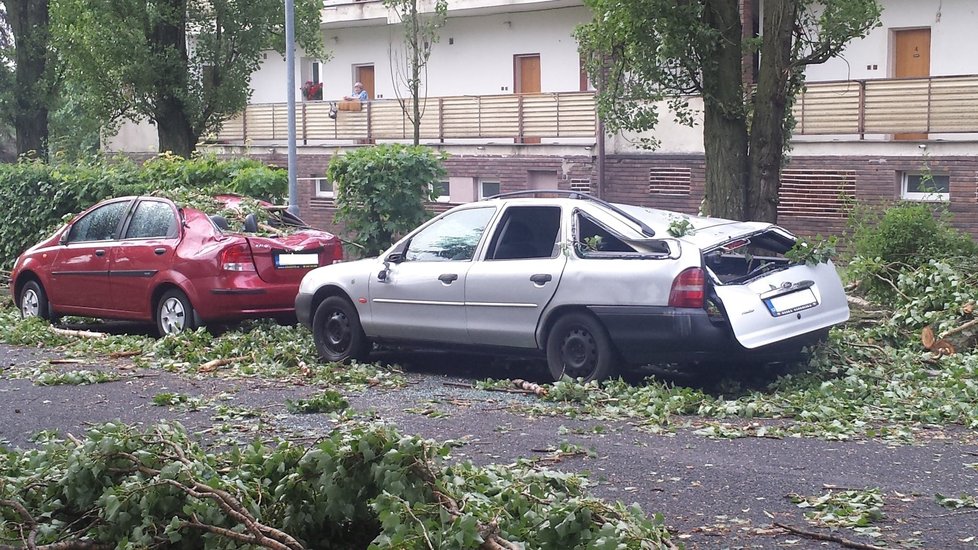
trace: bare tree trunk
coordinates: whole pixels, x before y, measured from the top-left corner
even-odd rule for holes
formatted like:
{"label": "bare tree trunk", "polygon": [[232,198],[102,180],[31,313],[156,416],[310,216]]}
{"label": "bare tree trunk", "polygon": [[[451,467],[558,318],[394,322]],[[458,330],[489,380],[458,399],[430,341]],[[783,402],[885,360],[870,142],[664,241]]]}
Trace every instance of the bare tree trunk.
{"label": "bare tree trunk", "polygon": [[743,98],[742,71],[742,29],[738,0],[706,0],[704,17],[708,25],[720,31],[721,36],[716,46],[713,59],[707,60],[703,67],[703,96],[707,107],[704,113],[704,138],[707,163],[706,169],[704,210],[707,215],[742,220],[746,210],[748,170],[747,148],[748,140]]}
{"label": "bare tree trunk", "polygon": [[50,85],[46,78],[49,30],[48,0],[4,0],[15,42],[16,58],[14,97],[15,111],[14,121],[18,155],[34,151],[40,158],[47,158]]}
{"label": "bare tree trunk", "polygon": [[188,91],[188,72],[189,58],[187,49],[186,30],[187,5],[185,0],[157,0],[162,16],[155,21],[152,36],[152,47],[160,52],[165,61],[157,68],[155,85],[154,116],[158,134],[160,152],[168,151],[186,158],[194,152],[199,135],[188,116],[184,98]]}
{"label": "bare tree trunk", "polygon": [[417,7],[417,0],[412,3],[411,17],[412,19],[412,31],[413,35],[411,53],[412,57],[411,64],[411,83],[410,87],[411,91],[413,106],[413,116],[412,120],[413,128],[413,145],[420,145],[421,106],[420,105],[420,86],[421,56],[420,48],[422,47],[419,25],[419,15]]}
{"label": "bare tree trunk", "polygon": [[776,223],[780,180],[786,134],[786,119],[799,77],[791,63],[793,32],[799,6],[797,0],[764,0],[763,30],[764,38],[760,58],[761,66],[754,99],[754,112],[751,126],[750,149],[750,176],[748,201],[746,215],[748,219]]}

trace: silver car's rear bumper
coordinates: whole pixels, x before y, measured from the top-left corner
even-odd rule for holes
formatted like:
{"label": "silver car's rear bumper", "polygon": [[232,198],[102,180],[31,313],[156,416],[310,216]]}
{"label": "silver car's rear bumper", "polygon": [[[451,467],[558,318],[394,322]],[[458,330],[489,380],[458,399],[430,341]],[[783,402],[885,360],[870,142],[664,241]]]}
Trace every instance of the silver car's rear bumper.
{"label": "silver car's rear bumper", "polygon": [[642,306],[590,306],[590,310],[601,320],[615,346],[627,363],[637,365],[659,362],[736,361],[768,362],[798,359],[804,347],[817,343],[826,337],[828,329],[819,330],[755,349],[746,349],[735,340],[728,323],[722,318],[709,316],[705,310],[686,308]]}

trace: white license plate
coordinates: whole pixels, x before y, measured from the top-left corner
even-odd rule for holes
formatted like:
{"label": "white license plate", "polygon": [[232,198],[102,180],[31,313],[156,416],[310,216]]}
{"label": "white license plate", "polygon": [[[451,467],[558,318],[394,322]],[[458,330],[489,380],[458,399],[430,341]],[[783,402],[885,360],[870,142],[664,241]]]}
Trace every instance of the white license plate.
{"label": "white license plate", "polygon": [[775,316],[779,316],[788,314],[810,308],[818,305],[815,295],[811,288],[807,288],[799,291],[766,299],[765,302],[771,314]]}
{"label": "white license plate", "polygon": [[319,257],[318,253],[281,253],[275,256],[275,263],[276,267],[284,268],[295,267],[314,267],[319,265]]}

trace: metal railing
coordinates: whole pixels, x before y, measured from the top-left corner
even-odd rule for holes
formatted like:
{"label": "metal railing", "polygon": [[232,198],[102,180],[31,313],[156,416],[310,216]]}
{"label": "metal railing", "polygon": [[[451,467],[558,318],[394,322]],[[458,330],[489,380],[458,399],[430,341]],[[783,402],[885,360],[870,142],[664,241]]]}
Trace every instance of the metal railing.
{"label": "metal railing", "polygon": [[847,81],[811,83],[798,98],[793,110],[797,123],[795,131],[799,135],[852,134],[946,133],[978,133],[978,75]]}
{"label": "metal railing", "polygon": [[[915,133],[978,133],[978,74],[906,79],[857,80],[810,83],[796,101],[793,110],[796,120],[795,135],[851,135]],[[518,142],[530,141],[534,138],[586,138],[595,136],[597,125],[594,94],[590,92],[563,92],[559,93],[432,97],[425,100],[421,128],[421,138],[427,142],[466,139],[514,139]],[[394,99],[365,102],[360,111],[338,111],[336,118],[330,118],[330,101],[303,102],[297,106],[297,139],[301,142],[408,140],[413,138],[413,127],[398,101]],[[216,137],[223,143],[282,141],[287,140],[287,112],[285,103],[249,105],[242,114],[226,122]]]}
{"label": "metal railing", "polygon": [[[595,137],[596,121],[594,94],[589,92],[557,93],[443,97],[429,98],[425,101],[420,132],[423,140],[518,138],[546,138]],[[297,105],[296,119],[297,139],[301,141],[373,140],[404,140],[413,138],[413,126],[397,100],[376,100],[363,103],[359,111],[339,110],[334,118],[330,118],[330,101],[309,101]],[[216,138],[221,142],[274,141],[287,139],[287,104],[252,104],[240,115],[224,123]],[[409,100],[405,105],[410,113],[411,105]]]}

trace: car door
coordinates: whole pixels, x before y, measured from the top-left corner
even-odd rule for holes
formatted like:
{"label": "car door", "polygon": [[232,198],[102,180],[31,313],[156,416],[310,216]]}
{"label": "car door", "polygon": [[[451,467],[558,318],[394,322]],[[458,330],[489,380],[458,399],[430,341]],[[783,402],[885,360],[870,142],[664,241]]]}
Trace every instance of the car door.
{"label": "car door", "polygon": [[477,344],[524,348],[536,348],[535,331],[544,309],[553,297],[561,278],[567,258],[559,248],[563,226],[561,207],[555,206],[510,206],[503,211],[481,261],[474,262],[468,271],[465,282],[466,321],[470,338]]}
{"label": "car door", "polygon": [[174,251],[179,241],[180,232],[176,208],[167,200],[142,198],[138,201],[132,214],[125,226],[122,240],[114,249],[109,271],[110,287],[115,298],[114,307],[135,317],[152,318],[151,295],[160,273],[165,272],[173,261]]}
{"label": "car door", "polygon": [[447,213],[424,226],[406,240],[398,261],[388,264],[386,268],[378,264],[377,273],[373,273],[369,284],[371,315],[370,336],[406,340],[456,344],[468,343],[464,303],[464,289],[465,279],[486,227],[496,210],[494,206],[458,210]]}
{"label": "car door", "polygon": [[120,228],[133,199],[123,199],[104,204],[86,213],[72,223],[64,242],[51,265],[52,285],[47,289],[49,297],[55,308],[66,313],[76,313],[97,315],[99,311],[111,310],[115,301],[110,289],[109,268],[113,248],[117,245]]}

